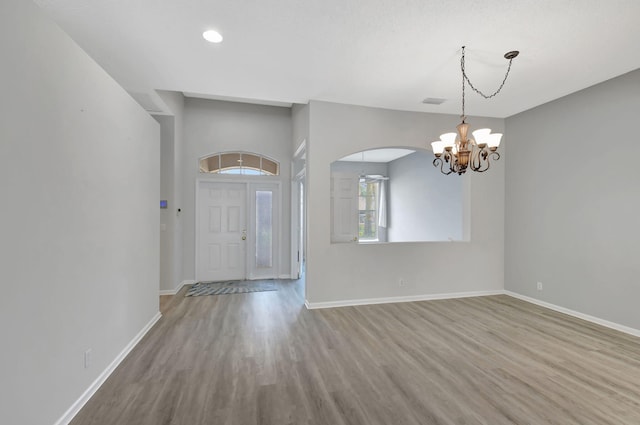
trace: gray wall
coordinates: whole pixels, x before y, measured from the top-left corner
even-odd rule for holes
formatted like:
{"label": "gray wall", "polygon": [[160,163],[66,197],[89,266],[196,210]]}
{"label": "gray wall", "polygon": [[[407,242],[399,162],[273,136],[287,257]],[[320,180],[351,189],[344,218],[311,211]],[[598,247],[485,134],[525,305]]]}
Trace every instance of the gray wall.
{"label": "gray wall", "polygon": [[[0,223],[0,278],[3,284],[0,300],[0,333],[2,340],[0,371],[0,421],[4,424],[38,425],[55,423],[158,312],[159,246],[159,126],[138,104],[30,1],[4,0],[0,4],[0,34],[2,101],[0,105],[0,190],[2,194],[2,219]],[[92,348],[91,367],[84,369],[84,351]]]}
{"label": "gray wall", "polygon": [[[504,161],[498,161],[490,173],[469,175],[469,189],[464,196],[469,196],[470,210],[463,213],[470,222],[471,236],[470,242],[420,242],[381,244],[330,244],[330,164],[345,155],[367,149],[389,147],[425,148],[427,140],[436,140],[438,135],[455,128],[460,118],[452,115],[407,112],[312,101],[310,105],[310,119],[307,179],[310,188],[308,194],[308,214],[307,299],[310,303],[404,296],[416,296],[462,292],[503,290],[504,198]],[[489,127],[501,133],[504,125],[503,120],[469,117],[468,121],[474,128]],[[464,259],[464,267],[456,267],[455,273],[451,273],[452,259]],[[401,287],[397,284],[401,277],[407,284]]]}
{"label": "gray wall", "polygon": [[421,150],[393,161],[389,165],[389,207],[389,219],[388,238],[389,242],[402,241],[447,241],[454,240],[459,241],[463,239],[463,205],[464,195],[463,184],[467,176],[450,175],[445,176],[432,163],[434,157],[431,151]]}
{"label": "gray wall", "polygon": [[363,162],[347,161],[336,161],[331,164],[331,171],[335,172],[352,173],[358,175],[364,174],[369,175],[377,175],[388,176],[388,164],[386,163]]}
{"label": "gray wall", "polygon": [[[290,206],[291,178],[290,174],[292,151],[292,121],[290,108],[187,98],[185,102],[184,117],[184,143],[182,201],[184,206],[182,215],[184,236],[183,240],[184,256],[184,279],[195,279],[195,191],[197,179],[221,178],[199,173],[199,158],[212,153],[224,151],[247,151],[263,154],[280,162],[280,177],[252,177],[259,180],[281,181],[282,204],[281,219],[280,275],[289,275],[291,267],[290,248],[291,243],[290,220],[291,210]],[[252,176],[243,176],[250,180]]]}
{"label": "gray wall", "polygon": [[[640,109],[640,69],[622,76],[508,118],[506,124],[509,139],[506,176],[506,289],[574,310],[640,330],[640,311],[638,307],[640,264],[638,260],[640,229],[637,218],[640,201],[637,185],[640,180],[640,150],[635,127]],[[543,292],[536,291],[536,281],[543,282]]]}

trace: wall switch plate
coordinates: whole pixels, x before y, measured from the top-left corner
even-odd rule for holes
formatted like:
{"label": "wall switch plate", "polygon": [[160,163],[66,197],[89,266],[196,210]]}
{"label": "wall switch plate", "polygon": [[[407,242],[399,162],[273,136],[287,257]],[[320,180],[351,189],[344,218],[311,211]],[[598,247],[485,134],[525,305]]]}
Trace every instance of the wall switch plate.
{"label": "wall switch plate", "polygon": [[543,287],[542,282],[537,282],[537,289],[538,291],[542,291],[543,289]]}

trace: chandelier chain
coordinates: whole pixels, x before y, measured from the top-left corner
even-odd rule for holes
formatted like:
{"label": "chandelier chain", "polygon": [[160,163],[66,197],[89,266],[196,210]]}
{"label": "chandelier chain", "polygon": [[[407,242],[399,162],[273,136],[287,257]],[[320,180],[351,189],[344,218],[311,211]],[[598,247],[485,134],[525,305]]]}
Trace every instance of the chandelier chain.
{"label": "chandelier chain", "polygon": [[509,62],[508,67],[503,80],[499,87],[493,94],[489,95],[485,94],[474,86],[471,82],[469,78],[466,73],[465,64],[465,45],[462,48],[461,67],[463,79],[463,96],[462,100],[463,108],[463,116],[464,114],[464,95],[465,81],[469,84],[470,88],[480,95],[485,99],[489,99],[497,95],[502,89],[505,84],[509,74],[511,68],[512,62],[514,57],[509,58]]}
{"label": "chandelier chain", "polygon": [[461,68],[462,70],[462,114],[461,119],[463,123],[465,120],[465,80],[464,59],[464,49],[465,47],[463,45],[462,50]]}

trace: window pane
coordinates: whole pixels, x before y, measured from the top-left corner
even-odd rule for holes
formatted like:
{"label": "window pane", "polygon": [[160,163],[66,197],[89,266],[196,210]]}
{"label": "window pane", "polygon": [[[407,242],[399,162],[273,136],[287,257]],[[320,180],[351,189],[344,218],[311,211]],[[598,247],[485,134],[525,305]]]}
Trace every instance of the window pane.
{"label": "window pane", "polygon": [[263,157],[262,162],[262,170],[271,175],[279,175],[279,172],[278,163],[275,162]]}
{"label": "window pane", "polygon": [[208,161],[205,157],[205,159],[201,159],[199,163],[199,169],[201,173],[208,173],[209,171]]}
{"label": "window pane", "polygon": [[214,155],[207,158],[200,159],[200,172],[209,173],[217,173],[219,168],[219,155]]}
{"label": "window pane", "polygon": [[219,172],[221,174],[232,174],[236,175],[243,174],[243,169],[239,168],[226,168],[228,169],[224,169]]}
{"label": "window pane", "polygon": [[[243,153],[242,156],[242,164],[243,168],[246,168],[254,170],[254,171],[258,171],[258,173],[253,173],[251,174],[258,175],[259,175],[260,167],[260,158],[261,157],[250,154]],[[250,173],[246,173],[244,174],[248,174]]]}
{"label": "window pane", "polygon": [[226,152],[228,153],[215,154],[205,158],[201,158],[199,162],[199,171],[202,173],[213,173],[243,175],[279,175],[279,163],[265,158],[259,155],[255,154],[239,152]]}
{"label": "window pane", "polygon": [[273,193],[270,191],[256,191],[256,266],[259,268],[271,268],[273,259],[272,251],[273,247],[272,238],[273,229],[272,222],[273,214],[272,201]]}
{"label": "window pane", "polygon": [[221,155],[221,170],[224,170],[228,168],[236,168],[242,165],[241,158],[239,153],[226,153]]}
{"label": "window pane", "polygon": [[375,181],[371,182],[364,179],[359,182],[359,198],[358,202],[359,206],[359,240],[378,240],[378,231],[377,226],[378,222],[377,203],[379,182]]}
{"label": "window pane", "polygon": [[261,175],[263,174],[261,171],[249,168],[245,168],[241,169],[243,170],[242,174],[245,175]]}
{"label": "window pane", "polygon": [[208,162],[209,172],[213,172],[214,173],[219,171],[220,167],[220,155],[216,155],[209,158],[208,157]]}

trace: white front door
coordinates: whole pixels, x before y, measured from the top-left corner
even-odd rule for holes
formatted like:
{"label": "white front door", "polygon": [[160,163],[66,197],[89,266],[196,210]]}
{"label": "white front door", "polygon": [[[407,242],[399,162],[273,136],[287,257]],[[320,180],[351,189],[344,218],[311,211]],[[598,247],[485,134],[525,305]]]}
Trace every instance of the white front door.
{"label": "white front door", "polygon": [[242,183],[232,183],[200,182],[198,189],[198,223],[197,227],[198,257],[196,280],[201,281],[244,280],[246,276],[246,240],[247,236],[246,219],[246,185]]}

